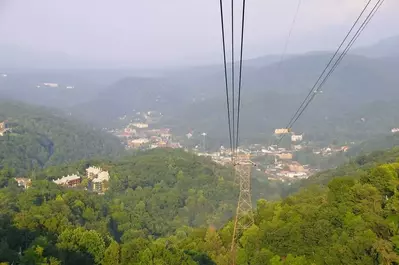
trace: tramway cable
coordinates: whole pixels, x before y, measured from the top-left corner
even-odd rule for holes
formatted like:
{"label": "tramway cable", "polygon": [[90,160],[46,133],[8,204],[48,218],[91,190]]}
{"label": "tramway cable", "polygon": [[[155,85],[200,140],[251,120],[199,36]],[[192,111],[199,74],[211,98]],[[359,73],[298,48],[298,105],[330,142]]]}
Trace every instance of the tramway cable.
{"label": "tramway cable", "polygon": [[[294,124],[300,117],[320,90],[348,52],[360,35],[382,5],[385,0],[378,0],[368,15],[345,48],[333,65],[324,78],[323,76],[335,58],[353,30],[356,26],[371,2],[371,0],[369,0],[357,19],[340,45],[321,74],[304,100],[291,119],[286,127],[289,131]],[[283,139],[285,135],[283,135],[278,142],[279,145]]]}

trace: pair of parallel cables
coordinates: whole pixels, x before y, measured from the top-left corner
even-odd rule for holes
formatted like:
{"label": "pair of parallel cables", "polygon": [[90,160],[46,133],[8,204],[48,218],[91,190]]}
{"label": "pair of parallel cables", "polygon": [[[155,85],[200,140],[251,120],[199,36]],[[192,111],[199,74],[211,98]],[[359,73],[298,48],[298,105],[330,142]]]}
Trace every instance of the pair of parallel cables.
{"label": "pair of parallel cables", "polygon": [[[353,24],[343,40],[331,58],[321,74],[318,78],[297,110],[294,114],[285,128],[289,132],[293,126],[298,120],[314,99],[316,95],[320,92],[322,88],[352,47],[353,45],[378,11],[385,1],[386,0],[377,0],[372,8],[369,12],[367,16],[364,18],[367,10],[372,2],[372,0],[368,0],[365,6]],[[284,138],[285,134],[284,133],[278,142],[278,146]],[[363,21],[355,32],[355,29],[362,19]],[[346,43],[344,50],[340,52],[345,43]],[[351,34],[352,36],[349,42],[347,42]]]}
{"label": "pair of parallel cables", "polygon": [[228,124],[230,148],[233,159],[236,154],[239,143],[239,131],[240,123],[241,101],[242,75],[244,41],[245,21],[245,14],[246,0],[242,0],[241,24],[240,37],[240,46],[238,82],[238,99],[236,105],[235,98],[236,94],[235,87],[236,89],[235,68],[235,40],[234,17],[234,0],[231,0],[231,62],[230,83],[228,71],[229,72],[227,60],[226,38],[225,25],[225,17],[223,5],[223,0],[219,1],[220,8],[221,28],[223,51],[224,71],[225,87],[227,107]]}

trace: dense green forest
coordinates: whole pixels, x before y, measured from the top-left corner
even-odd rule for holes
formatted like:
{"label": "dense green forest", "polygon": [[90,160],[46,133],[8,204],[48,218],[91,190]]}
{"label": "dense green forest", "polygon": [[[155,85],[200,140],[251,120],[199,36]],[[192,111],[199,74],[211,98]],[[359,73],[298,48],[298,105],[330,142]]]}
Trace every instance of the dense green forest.
{"label": "dense green forest", "polygon": [[16,169],[16,173],[22,174],[34,168],[41,168],[47,166],[70,162],[93,157],[116,156],[123,152],[123,148],[117,139],[111,136],[96,130],[89,126],[72,120],[57,111],[40,107],[36,107],[15,102],[5,101],[0,101],[0,122],[8,119],[8,125],[11,129],[11,133],[4,136],[0,136],[0,166]]}
{"label": "dense green forest", "polygon": [[[88,254],[71,253],[58,247],[57,243],[65,232],[70,230],[74,233],[87,233],[76,229],[80,227],[90,231],[104,241],[99,245],[116,244],[126,245],[126,252],[137,239],[154,240],[179,233],[187,234],[195,227],[211,227],[220,228],[234,216],[238,192],[231,169],[216,164],[208,158],[199,157],[181,150],[158,149],[140,153],[117,160],[85,160],[75,163],[48,167],[42,170],[35,170],[26,175],[33,179],[32,187],[24,191],[18,189],[12,179],[14,173],[4,168],[0,174],[1,194],[8,199],[4,201],[2,216],[7,222],[3,224],[3,232],[12,227],[27,236],[11,242],[5,242],[4,248],[0,248],[0,257],[5,256],[8,262],[16,261],[16,250],[20,247],[24,249],[36,244],[36,240],[44,240],[53,247],[48,249],[44,247],[44,252],[64,263],[77,262],[81,264],[91,264],[96,261]],[[109,171],[111,178],[109,191],[103,196],[90,193],[84,190],[82,185],[73,189],[62,189],[49,180],[71,173],[85,174],[85,169],[90,165],[99,166]],[[278,198],[279,187],[265,182],[261,183],[254,179],[254,201],[265,196]],[[35,264],[29,261],[22,260],[22,264]],[[8,257],[6,253],[14,253]]]}
{"label": "dense green forest", "polygon": [[[208,159],[180,151],[167,149],[149,151],[115,161],[84,161],[71,165],[49,168],[32,172],[31,176],[34,180],[31,189],[21,190],[13,180],[13,172],[4,168],[0,173],[3,187],[0,191],[0,261],[12,264],[80,264],[230,264],[230,248],[233,224],[231,220],[237,197],[237,188],[233,183],[230,170],[213,163]],[[312,185],[282,200],[270,201],[256,197],[255,224],[240,236],[237,254],[237,264],[265,265],[274,264],[399,264],[399,191],[398,164],[399,148],[359,157],[347,165],[314,177],[323,181],[310,183],[327,185]],[[85,168],[93,163],[109,170],[111,177],[110,190],[103,196],[88,192],[82,188],[62,189],[48,180],[68,172],[83,172]],[[261,190],[263,184],[255,182],[253,187]]]}

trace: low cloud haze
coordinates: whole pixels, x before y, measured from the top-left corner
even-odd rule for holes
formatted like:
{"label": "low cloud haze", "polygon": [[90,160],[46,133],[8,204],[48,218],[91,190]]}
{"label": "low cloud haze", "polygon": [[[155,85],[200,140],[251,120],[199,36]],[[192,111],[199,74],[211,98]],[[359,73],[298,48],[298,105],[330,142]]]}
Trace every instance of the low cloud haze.
{"label": "low cloud haze", "polygon": [[[19,0],[0,0],[0,44],[17,45],[24,48],[40,51],[53,51],[65,53],[75,58],[90,60],[109,61],[130,64],[136,67],[150,67],[168,65],[211,63],[220,61],[221,52],[220,21],[218,0],[172,0],[168,1],[160,0],[137,1],[125,0],[112,1],[106,0],[37,0],[33,1]],[[365,0],[303,0],[303,1],[287,53],[333,49],[342,38],[364,5]],[[252,57],[268,54],[277,54],[281,52],[286,37],[297,5],[297,0],[268,1],[260,0],[247,1],[246,40],[245,57]],[[399,16],[394,12],[399,10],[399,2],[390,0],[386,3],[362,36],[358,43],[365,44],[375,42],[382,38],[398,34]],[[240,1],[236,1],[238,11],[235,18],[239,19],[239,7]],[[226,14],[229,11],[229,1],[225,1]]]}

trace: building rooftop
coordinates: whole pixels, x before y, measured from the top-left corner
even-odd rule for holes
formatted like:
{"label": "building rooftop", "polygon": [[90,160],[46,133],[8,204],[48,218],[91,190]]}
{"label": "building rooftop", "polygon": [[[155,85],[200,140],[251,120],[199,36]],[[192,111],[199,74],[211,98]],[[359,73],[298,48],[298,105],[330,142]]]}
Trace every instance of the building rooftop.
{"label": "building rooftop", "polygon": [[105,181],[109,181],[110,177],[109,173],[106,171],[102,171],[104,172],[99,173],[97,178],[93,179],[93,183],[96,183]]}
{"label": "building rooftop", "polygon": [[68,184],[66,183],[73,180],[81,179],[79,178],[81,177],[75,174],[71,175],[69,175],[65,177],[59,178],[56,180],[54,180],[52,181],[58,185]]}
{"label": "building rooftop", "polygon": [[92,174],[96,175],[100,173],[101,171],[102,173],[102,169],[98,167],[90,167],[86,169],[86,171],[88,174]]}

